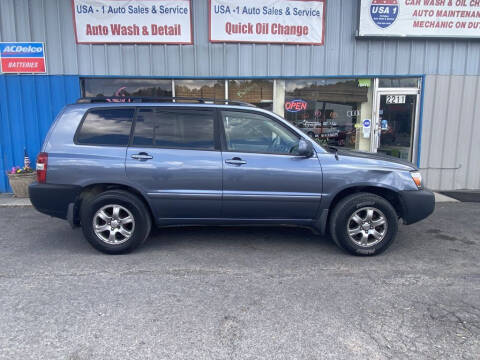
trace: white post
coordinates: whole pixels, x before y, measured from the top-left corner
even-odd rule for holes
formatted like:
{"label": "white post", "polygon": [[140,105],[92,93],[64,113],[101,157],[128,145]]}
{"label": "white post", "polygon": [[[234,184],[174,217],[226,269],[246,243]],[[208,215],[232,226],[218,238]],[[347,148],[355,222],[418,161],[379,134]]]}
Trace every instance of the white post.
{"label": "white post", "polygon": [[275,80],[273,86],[274,86],[273,93],[273,112],[282,117],[284,117],[284,113],[285,93],[285,80]]}

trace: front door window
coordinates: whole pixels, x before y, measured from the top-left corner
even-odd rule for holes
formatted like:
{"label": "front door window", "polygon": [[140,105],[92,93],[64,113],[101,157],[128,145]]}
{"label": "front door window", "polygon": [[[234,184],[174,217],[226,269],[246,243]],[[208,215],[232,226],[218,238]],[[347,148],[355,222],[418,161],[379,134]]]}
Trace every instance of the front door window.
{"label": "front door window", "polygon": [[379,113],[378,124],[379,140],[377,152],[396,157],[408,161],[412,161],[412,153],[417,95],[391,94],[380,95]]}
{"label": "front door window", "polygon": [[294,134],[284,126],[277,122],[267,117],[256,114],[244,112],[223,112],[223,124],[225,131],[226,146],[228,151],[245,152],[280,154],[292,154],[298,142],[298,136]]}

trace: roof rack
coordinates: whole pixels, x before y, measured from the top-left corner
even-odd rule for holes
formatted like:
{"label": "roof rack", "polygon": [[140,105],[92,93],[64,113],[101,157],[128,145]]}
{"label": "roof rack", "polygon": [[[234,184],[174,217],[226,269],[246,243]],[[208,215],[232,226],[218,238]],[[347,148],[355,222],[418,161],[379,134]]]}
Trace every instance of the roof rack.
{"label": "roof rack", "polygon": [[116,103],[144,103],[167,102],[195,102],[203,104],[208,103],[214,104],[237,105],[242,106],[257,107],[250,103],[238,101],[234,101],[226,99],[207,98],[197,97],[154,97],[132,96],[102,96],[100,97],[85,97],[77,99],[77,103],[103,103],[107,102]]}

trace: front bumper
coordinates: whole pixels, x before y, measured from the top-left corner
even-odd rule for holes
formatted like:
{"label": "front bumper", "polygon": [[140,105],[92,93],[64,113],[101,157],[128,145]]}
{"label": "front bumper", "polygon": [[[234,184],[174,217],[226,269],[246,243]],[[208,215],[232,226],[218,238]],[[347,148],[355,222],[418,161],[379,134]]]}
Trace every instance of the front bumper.
{"label": "front bumper", "polygon": [[425,189],[420,190],[404,191],[399,192],[400,197],[402,206],[402,216],[404,224],[408,224],[407,225],[415,223],[427,217],[432,214],[435,208],[435,198],[433,192]]}
{"label": "front bumper", "polygon": [[67,215],[69,204],[75,202],[82,189],[80,186],[73,185],[45,184],[34,183],[29,186],[29,194],[32,204],[38,211],[51,216],[60,218],[67,219]]}

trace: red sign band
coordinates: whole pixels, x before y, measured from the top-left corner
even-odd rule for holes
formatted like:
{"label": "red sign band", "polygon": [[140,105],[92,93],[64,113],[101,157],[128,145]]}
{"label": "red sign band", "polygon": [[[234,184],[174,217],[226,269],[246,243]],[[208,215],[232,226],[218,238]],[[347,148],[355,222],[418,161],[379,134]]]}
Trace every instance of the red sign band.
{"label": "red sign band", "polygon": [[45,73],[45,58],[1,58],[2,70],[3,73]]}

